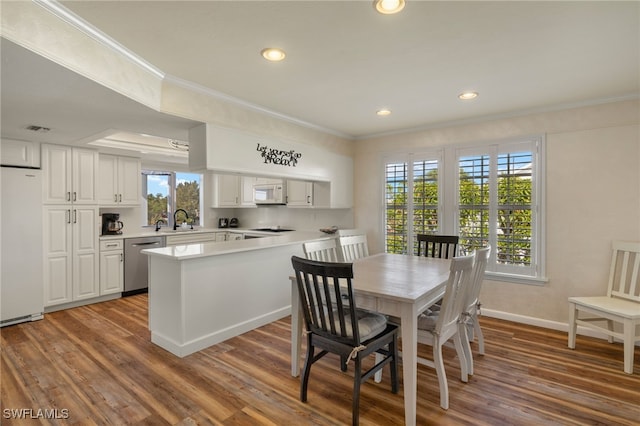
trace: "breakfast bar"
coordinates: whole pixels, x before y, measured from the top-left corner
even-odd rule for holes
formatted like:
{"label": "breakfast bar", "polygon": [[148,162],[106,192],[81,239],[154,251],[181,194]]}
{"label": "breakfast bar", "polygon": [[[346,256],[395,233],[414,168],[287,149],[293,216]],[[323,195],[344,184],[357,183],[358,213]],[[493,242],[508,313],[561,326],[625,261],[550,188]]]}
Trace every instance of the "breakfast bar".
{"label": "breakfast bar", "polygon": [[297,231],[275,236],[219,243],[211,242],[142,250],[148,255],[149,271],[149,326],[151,333],[151,341],[177,356],[183,357],[286,316],[291,312],[290,286],[286,279],[292,272],[291,255],[303,256],[302,242],[328,237],[320,232]]}

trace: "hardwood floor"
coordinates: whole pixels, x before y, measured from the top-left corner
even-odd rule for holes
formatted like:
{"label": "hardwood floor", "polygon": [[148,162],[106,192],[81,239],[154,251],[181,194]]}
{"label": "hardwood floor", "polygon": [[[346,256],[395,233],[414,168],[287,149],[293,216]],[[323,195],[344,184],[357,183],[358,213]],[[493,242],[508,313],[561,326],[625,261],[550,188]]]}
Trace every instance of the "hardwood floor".
{"label": "hardwood floor", "polygon": [[[286,318],[181,359],[150,343],[147,327],[147,295],[137,296],[47,314],[44,320],[7,327],[1,330],[1,425],[57,424],[64,425],[115,425],[134,424],[157,425],[339,425],[349,423],[351,418],[352,369],[345,373],[339,371],[337,358],[326,357],[312,368],[307,404],[299,401],[299,379],[290,376],[290,321]],[[625,375],[622,370],[622,345],[579,336],[576,350],[567,349],[567,334],[483,317],[481,321],[486,341],[486,356],[476,356],[475,373],[467,384],[460,382],[455,352],[447,347],[445,354],[450,390],[450,410],[440,409],[437,381],[433,370],[419,365],[418,425],[638,425],[640,421],[640,350],[636,349],[635,375]],[[390,390],[388,369],[384,372],[383,383],[367,382],[362,389],[360,416],[362,425],[399,425],[404,423],[403,392],[393,395]],[[420,348],[421,355],[429,357],[429,347]]]}

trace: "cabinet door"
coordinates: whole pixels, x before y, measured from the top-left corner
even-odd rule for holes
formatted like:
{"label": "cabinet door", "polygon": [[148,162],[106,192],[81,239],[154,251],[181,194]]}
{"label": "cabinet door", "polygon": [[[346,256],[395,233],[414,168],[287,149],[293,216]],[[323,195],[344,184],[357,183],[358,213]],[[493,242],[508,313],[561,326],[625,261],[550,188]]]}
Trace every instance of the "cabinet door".
{"label": "cabinet door", "polygon": [[241,182],[242,187],[241,192],[240,206],[251,207],[256,207],[255,203],[253,199],[253,192],[254,186],[257,182],[257,177],[246,177],[242,177]]}
{"label": "cabinet door", "polygon": [[140,160],[136,158],[120,157],[118,164],[118,202],[123,206],[140,206],[141,190],[141,169]]}
{"label": "cabinet door", "polygon": [[73,245],[73,299],[78,300],[98,296],[99,292],[98,235],[99,235],[98,216],[98,208],[91,206],[75,206],[72,213]]}
{"label": "cabinet door", "polygon": [[309,182],[292,180],[287,180],[287,206],[313,206],[313,183]]}
{"label": "cabinet door", "polygon": [[239,205],[240,197],[240,176],[236,175],[216,175],[216,191],[217,207],[235,207]]}
{"label": "cabinet door", "polygon": [[40,145],[35,142],[24,141],[8,139],[3,139],[0,141],[1,145],[0,153],[1,157],[0,163],[3,165],[9,165],[23,167],[41,167],[40,162]]}
{"label": "cabinet door", "polygon": [[55,145],[42,144],[42,151],[43,187],[43,203],[48,204],[62,204],[71,202],[71,195],[72,160],[70,147]]}
{"label": "cabinet door", "polygon": [[96,173],[98,169],[98,154],[96,151],[73,148],[72,151],[73,162],[72,177],[73,181],[72,188],[72,201],[76,204],[97,204],[97,182]]}
{"label": "cabinet door", "polygon": [[216,233],[215,234],[215,241],[218,242],[222,242],[227,241],[228,232],[218,232]]}
{"label": "cabinet door", "polygon": [[123,263],[123,250],[100,252],[100,294],[102,295],[123,292],[123,276],[124,272]]}
{"label": "cabinet door", "polygon": [[70,206],[45,206],[43,214],[43,257],[44,261],[43,270],[45,307],[72,301],[72,226],[71,222],[72,212]]}
{"label": "cabinet door", "polygon": [[105,206],[116,205],[117,201],[118,167],[118,156],[99,154],[98,173],[98,203]]}

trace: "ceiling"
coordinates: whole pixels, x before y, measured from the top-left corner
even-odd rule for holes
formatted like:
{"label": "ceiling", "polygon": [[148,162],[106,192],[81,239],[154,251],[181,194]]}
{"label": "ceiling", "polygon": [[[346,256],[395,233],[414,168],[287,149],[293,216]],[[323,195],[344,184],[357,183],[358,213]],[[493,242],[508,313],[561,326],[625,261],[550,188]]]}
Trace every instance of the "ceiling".
{"label": "ceiling", "polygon": [[[370,136],[636,97],[640,91],[640,2],[440,2],[408,0],[401,14],[379,15],[368,1],[62,1],[65,7],[167,75],[199,85],[243,103],[347,138],[360,139]],[[4,40],[2,44],[2,135],[22,139],[25,125],[36,124],[57,129],[58,142],[83,139],[112,129],[182,139],[197,122],[157,113]],[[269,64],[259,54],[264,47],[280,47],[287,52],[285,61]],[[467,89],[480,93],[474,101],[461,101],[457,95]],[[381,118],[374,113],[381,108],[389,108],[393,114]]]}

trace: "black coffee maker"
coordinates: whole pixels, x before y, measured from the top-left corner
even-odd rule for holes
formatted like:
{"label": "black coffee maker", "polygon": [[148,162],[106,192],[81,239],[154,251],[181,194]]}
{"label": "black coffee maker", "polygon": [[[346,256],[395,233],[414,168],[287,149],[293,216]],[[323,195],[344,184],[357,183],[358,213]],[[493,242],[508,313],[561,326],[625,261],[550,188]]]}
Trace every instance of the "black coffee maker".
{"label": "black coffee maker", "polygon": [[123,224],[119,219],[119,214],[115,213],[102,213],[102,235],[117,235],[122,234]]}

